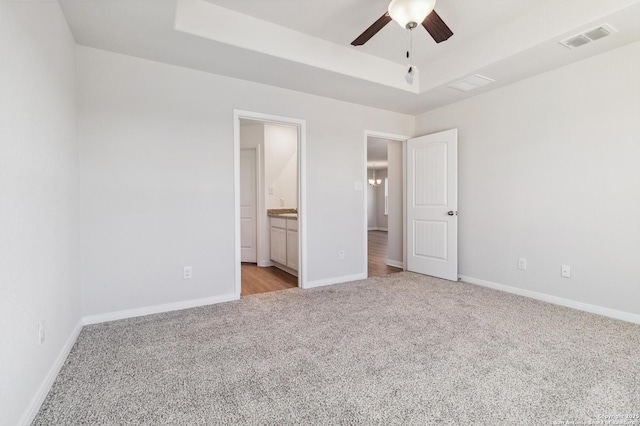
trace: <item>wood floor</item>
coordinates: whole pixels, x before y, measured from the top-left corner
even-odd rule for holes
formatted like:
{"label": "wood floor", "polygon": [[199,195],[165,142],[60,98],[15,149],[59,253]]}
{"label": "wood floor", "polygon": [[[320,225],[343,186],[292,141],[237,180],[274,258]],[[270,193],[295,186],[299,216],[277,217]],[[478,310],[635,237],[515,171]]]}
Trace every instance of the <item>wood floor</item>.
{"label": "wood floor", "polygon": [[258,267],[257,265],[248,263],[242,263],[241,268],[241,296],[268,292],[296,288],[298,284],[298,278],[274,267]]}
{"label": "wood floor", "polygon": [[[296,288],[298,284],[298,278],[274,267],[258,267],[257,265],[249,263],[242,263],[241,268],[241,296]],[[387,232],[381,231],[368,231],[368,274],[370,277],[377,276],[384,276],[402,271],[402,269],[386,265],[387,257]]]}
{"label": "wood floor", "polygon": [[402,269],[386,265],[387,259],[387,251],[388,239],[387,232],[381,231],[368,231],[368,273],[369,277],[378,276],[384,276],[402,271]]}

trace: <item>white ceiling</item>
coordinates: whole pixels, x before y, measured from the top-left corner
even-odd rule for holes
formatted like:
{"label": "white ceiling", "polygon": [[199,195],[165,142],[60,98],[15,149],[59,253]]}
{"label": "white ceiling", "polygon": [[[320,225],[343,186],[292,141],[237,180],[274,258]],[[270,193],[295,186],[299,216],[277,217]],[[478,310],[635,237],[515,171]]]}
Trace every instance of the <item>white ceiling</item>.
{"label": "white ceiling", "polygon": [[385,169],[388,165],[388,140],[369,136],[367,139],[367,168]]}
{"label": "white ceiling", "polygon": [[[205,71],[405,113],[415,114],[442,106],[621,46],[640,39],[640,0],[482,0],[438,0],[436,10],[453,31],[455,36],[437,45],[422,27],[415,29],[413,63],[419,67],[419,79],[410,87],[404,80],[407,33],[393,21],[362,47],[352,47],[349,43],[384,13],[388,4],[387,0],[343,0],[331,2],[312,0],[122,0],[86,1],[60,0],[61,4],[74,37],[79,44]],[[619,33],[571,51],[558,44],[559,40],[603,23],[611,24]],[[465,94],[450,88],[447,84],[476,73],[484,74],[497,82]]]}
{"label": "white ceiling", "polygon": [[[306,0],[205,0],[210,3],[283,26],[346,47],[371,24],[386,12],[390,0],[345,0],[335,1],[330,7],[326,1]],[[540,0],[518,0],[514,1],[496,0],[470,1],[440,0],[436,6],[436,11],[451,28],[455,35],[445,44],[436,44],[421,26],[415,31],[413,45],[418,65],[425,65],[431,60],[435,60],[453,45],[463,45],[488,28],[498,26],[526,12],[538,4]],[[386,26],[373,38],[363,46],[354,48],[385,59],[402,64],[406,63],[405,53],[408,40],[407,31],[393,22]]]}

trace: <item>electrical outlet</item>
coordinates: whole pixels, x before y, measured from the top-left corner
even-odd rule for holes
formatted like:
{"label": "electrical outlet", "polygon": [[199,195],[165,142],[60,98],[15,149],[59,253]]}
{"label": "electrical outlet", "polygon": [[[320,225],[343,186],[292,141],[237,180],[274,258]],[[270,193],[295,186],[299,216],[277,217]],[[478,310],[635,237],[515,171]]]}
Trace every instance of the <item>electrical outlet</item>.
{"label": "electrical outlet", "polygon": [[524,258],[519,258],[518,261],[518,269],[522,270],[526,270],[527,268],[527,260]]}
{"label": "electrical outlet", "polygon": [[183,270],[183,278],[184,280],[193,278],[192,277],[192,267],[190,266],[185,266]]}
{"label": "electrical outlet", "polygon": [[571,269],[570,265],[562,265],[561,270],[561,276],[563,277],[570,278],[571,276]]}
{"label": "electrical outlet", "polygon": [[339,253],[339,260],[344,260],[345,258],[345,252],[344,250],[340,250]]}
{"label": "electrical outlet", "polygon": [[45,321],[43,320],[41,320],[38,325],[38,335],[39,343],[42,344],[44,343],[45,339]]}

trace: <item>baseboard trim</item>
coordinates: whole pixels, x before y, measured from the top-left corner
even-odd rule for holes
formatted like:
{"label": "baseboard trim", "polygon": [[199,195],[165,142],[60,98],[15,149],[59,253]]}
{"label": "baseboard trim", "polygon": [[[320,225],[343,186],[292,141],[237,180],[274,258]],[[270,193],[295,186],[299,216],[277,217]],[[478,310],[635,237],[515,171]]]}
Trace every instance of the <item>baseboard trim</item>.
{"label": "baseboard trim", "polygon": [[220,296],[182,301],[173,303],[157,305],[134,309],[111,312],[102,314],[92,315],[84,317],[83,322],[86,325],[102,323],[117,320],[143,316],[186,309],[238,300],[238,297],[232,294]]}
{"label": "baseboard trim", "polygon": [[274,267],[279,269],[287,273],[296,277],[297,279],[298,275],[298,271],[288,267],[285,265],[275,262],[273,264]]}
{"label": "baseboard trim", "polygon": [[381,231],[388,232],[388,228],[378,227],[372,227],[367,229],[369,230],[367,231]]}
{"label": "baseboard trim", "polygon": [[403,262],[387,259],[387,265],[390,266],[399,268],[404,269],[404,265]]}
{"label": "baseboard trim", "polygon": [[259,261],[257,264],[258,267],[269,267],[274,266],[274,263],[270,261]]}
{"label": "baseboard trim", "polygon": [[576,301],[542,293],[501,284],[466,276],[460,276],[461,280],[468,283],[502,291],[550,303],[575,309],[608,317],[633,323],[640,324],[640,315],[630,313],[607,308]]}
{"label": "baseboard trim", "polygon": [[325,286],[354,281],[366,279],[367,278],[366,274],[353,274],[355,275],[350,275],[331,278],[322,280],[310,281],[305,284],[304,289],[308,289]]}
{"label": "baseboard trim", "polygon": [[27,426],[32,423],[46,398],[54,382],[66,360],[78,337],[83,327],[83,321],[80,320],[70,335],[55,361],[49,370],[43,382],[29,404],[27,411],[24,414],[19,424]]}

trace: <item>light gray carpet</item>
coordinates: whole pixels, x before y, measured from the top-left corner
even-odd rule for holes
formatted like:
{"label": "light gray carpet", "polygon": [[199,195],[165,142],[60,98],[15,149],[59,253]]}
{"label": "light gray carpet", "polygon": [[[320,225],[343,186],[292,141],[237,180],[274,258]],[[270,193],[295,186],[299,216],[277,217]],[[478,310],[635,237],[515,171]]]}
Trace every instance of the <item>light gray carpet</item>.
{"label": "light gray carpet", "polygon": [[454,283],[404,272],[392,276],[304,291],[296,289],[247,297],[235,302],[90,326],[85,327],[33,424],[40,425],[99,425],[330,424],[456,424],[551,424],[562,421],[597,421],[605,416],[640,416],[640,326],[564,308],[463,283]]}

